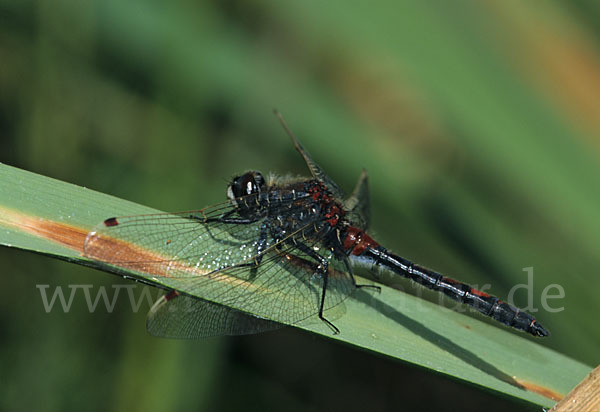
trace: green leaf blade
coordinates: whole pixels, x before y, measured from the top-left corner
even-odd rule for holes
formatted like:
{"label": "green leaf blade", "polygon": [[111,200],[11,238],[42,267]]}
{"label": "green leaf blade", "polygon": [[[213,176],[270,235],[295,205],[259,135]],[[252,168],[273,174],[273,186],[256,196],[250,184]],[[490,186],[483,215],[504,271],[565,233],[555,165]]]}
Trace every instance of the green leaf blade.
{"label": "green leaf blade", "polygon": [[[360,290],[344,302],[345,313],[333,320],[342,333],[333,336],[330,330],[317,319],[312,318],[297,324],[300,328],[368,350],[433,370],[514,397],[545,406],[550,406],[579,382],[592,369],[545,347],[531,339],[516,335],[506,328],[492,326],[477,319],[445,308],[383,285],[380,295]],[[153,209],[4,165],[0,165],[0,244],[45,254],[87,265],[96,264],[82,256],[84,235],[96,225],[111,216],[156,213]],[[185,283],[163,278],[158,280],[161,284],[185,290]],[[63,232],[39,230],[48,227],[62,228]],[[147,277],[150,282],[157,283],[157,278]]]}

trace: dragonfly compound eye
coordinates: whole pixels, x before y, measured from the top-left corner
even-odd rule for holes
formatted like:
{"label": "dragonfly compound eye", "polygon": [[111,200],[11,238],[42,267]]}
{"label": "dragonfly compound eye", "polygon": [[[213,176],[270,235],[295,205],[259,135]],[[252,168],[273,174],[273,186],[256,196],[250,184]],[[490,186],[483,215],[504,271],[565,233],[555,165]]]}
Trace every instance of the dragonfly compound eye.
{"label": "dragonfly compound eye", "polygon": [[233,200],[233,199],[253,194],[258,193],[264,189],[265,183],[264,178],[260,172],[251,171],[234,178],[231,184],[228,188],[227,193],[228,197]]}

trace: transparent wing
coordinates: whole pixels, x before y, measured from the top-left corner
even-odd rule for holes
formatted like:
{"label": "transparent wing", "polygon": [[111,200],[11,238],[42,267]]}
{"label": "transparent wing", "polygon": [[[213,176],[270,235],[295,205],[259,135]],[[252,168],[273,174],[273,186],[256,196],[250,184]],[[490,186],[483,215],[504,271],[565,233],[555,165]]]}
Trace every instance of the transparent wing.
{"label": "transparent wing", "polygon": [[[261,229],[264,233],[263,216],[251,223],[231,223],[237,219],[242,222],[242,218],[235,214],[236,206],[229,201],[197,211],[174,213],[165,213],[119,217],[107,219],[88,234],[84,246],[84,256],[119,267],[159,277],[193,277],[217,271],[249,261],[258,254],[261,237]],[[263,235],[261,249],[265,249],[273,243],[272,239]],[[225,216],[229,218],[228,223],[217,220]]]}
{"label": "transparent wing", "polygon": [[[287,324],[293,324],[318,312],[325,280],[328,281],[323,309],[326,310],[339,304],[353,290],[353,284],[341,265],[343,261],[334,259],[333,252],[320,248],[320,237],[310,232],[315,222],[309,223],[279,242],[272,238],[264,218],[252,222],[236,223],[235,207],[226,203],[197,212],[123,217],[109,219],[89,234],[85,242],[84,253],[87,257],[138,273],[143,277],[167,277],[171,287],[200,298],[234,308],[240,311]],[[326,276],[322,276],[322,264],[330,266]],[[211,220],[228,215],[227,221]]]}
{"label": "transparent wing", "polygon": [[353,192],[349,198],[344,201],[344,208],[349,212],[351,220],[355,226],[364,230],[368,230],[370,219],[370,208],[369,191],[367,170],[363,169]]}
{"label": "transparent wing", "polygon": [[195,339],[218,336],[244,335],[275,330],[283,326],[281,324],[252,316],[229,308],[206,301],[177,293],[170,292],[159,299],[149,311],[147,319],[147,329],[150,335],[159,337],[187,339]]}
{"label": "transparent wing", "polygon": [[[192,295],[261,317],[287,324],[294,324],[319,312],[323,290],[326,286],[325,299],[322,306],[325,311],[338,305],[353,291],[354,287],[349,275],[342,270],[342,262],[334,258],[330,251],[320,254],[322,262],[318,264],[314,257],[301,251],[290,241],[280,243],[266,252],[260,265],[252,267],[231,267],[209,275],[186,278],[183,290]],[[324,261],[329,266],[326,277],[319,267]],[[309,249],[315,252],[316,243],[307,243]]]}
{"label": "transparent wing", "polygon": [[342,199],[345,197],[343,192],[337,185],[322,169],[312,158],[308,152],[300,143],[295,135],[288,126],[280,113],[276,109],[273,113],[277,116],[286,132],[292,140],[298,152],[300,153],[304,160],[313,177],[325,185],[337,199]]}

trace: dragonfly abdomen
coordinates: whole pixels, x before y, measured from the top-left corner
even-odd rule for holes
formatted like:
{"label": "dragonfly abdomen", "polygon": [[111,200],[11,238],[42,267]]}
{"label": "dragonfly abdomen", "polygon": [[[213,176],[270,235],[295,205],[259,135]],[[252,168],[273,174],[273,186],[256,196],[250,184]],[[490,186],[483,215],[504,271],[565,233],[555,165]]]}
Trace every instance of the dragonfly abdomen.
{"label": "dragonfly abdomen", "polygon": [[436,272],[413,263],[403,258],[390,253],[384,248],[380,246],[365,248],[360,258],[371,260],[375,266],[382,266],[396,273],[430,289],[441,292],[452,299],[467,305],[503,324],[529,333],[535,336],[548,336],[549,332],[540,325],[533,316],[495,297],[454,279],[448,278]]}

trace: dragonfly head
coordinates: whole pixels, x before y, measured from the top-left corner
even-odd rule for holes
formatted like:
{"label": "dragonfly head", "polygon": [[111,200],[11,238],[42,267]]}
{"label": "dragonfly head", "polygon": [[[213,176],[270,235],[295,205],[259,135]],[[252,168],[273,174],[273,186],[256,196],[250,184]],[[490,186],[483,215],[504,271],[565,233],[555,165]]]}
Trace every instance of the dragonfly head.
{"label": "dragonfly head", "polygon": [[264,178],[260,172],[254,171],[249,171],[240,176],[235,177],[227,189],[227,197],[231,200],[237,203],[236,199],[241,197],[259,193],[264,190],[266,184]]}

